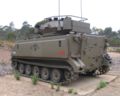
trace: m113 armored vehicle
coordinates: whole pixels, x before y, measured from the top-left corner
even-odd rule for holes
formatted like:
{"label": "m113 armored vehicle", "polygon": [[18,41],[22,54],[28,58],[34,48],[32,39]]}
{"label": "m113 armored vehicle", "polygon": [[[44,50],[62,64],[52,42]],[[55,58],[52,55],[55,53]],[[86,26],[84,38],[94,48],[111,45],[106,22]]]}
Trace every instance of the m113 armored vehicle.
{"label": "m113 armored vehicle", "polygon": [[[40,80],[44,80],[44,81],[57,83],[68,82],[77,79],[80,74],[91,74],[89,75],[96,74],[104,74],[109,71],[109,67],[111,62],[111,60],[106,50],[107,48],[107,41],[105,37],[104,36],[90,35],[90,24],[84,22],[85,18],[84,20],[79,18],[80,17],[67,15],[65,16],[55,16],[47,18],[44,20],[36,24],[34,30],[34,34],[30,35],[24,40],[18,40],[15,45],[12,52],[12,65],[14,69],[18,71],[22,74],[29,76],[34,75],[39,76]],[[79,19],[81,20],[73,20],[73,17]]]}

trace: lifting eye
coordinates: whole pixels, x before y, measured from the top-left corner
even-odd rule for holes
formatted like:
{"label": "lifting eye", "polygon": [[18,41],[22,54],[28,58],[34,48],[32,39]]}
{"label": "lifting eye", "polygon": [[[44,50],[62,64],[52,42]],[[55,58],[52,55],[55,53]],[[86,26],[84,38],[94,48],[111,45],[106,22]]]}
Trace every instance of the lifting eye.
{"label": "lifting eye", "polygon": [[59,41],[59,47],[61,47],[61,41]]}

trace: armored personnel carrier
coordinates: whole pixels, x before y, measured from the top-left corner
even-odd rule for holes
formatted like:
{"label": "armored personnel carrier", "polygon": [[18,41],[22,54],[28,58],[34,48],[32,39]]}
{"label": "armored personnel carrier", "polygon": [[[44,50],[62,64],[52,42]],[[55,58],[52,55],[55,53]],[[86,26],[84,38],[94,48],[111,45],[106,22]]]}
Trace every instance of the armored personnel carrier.
{"label": "armored personnel carrier", "polygon": [[[65,15],[67,16],[55,16],[47,18],[46,17],[43,21],[39,22],[35,25],[34,32],[33,34],[28,36],[29,37],[24,40],[18,40],[15,45],[12,52],[12,65],[14,69],[27,76],[35,75],[37,76],[42,80],[49,82],[60,83],[65,82],[69,82],[73,80],[77,79],[80,74],[87,74],[91,75],[96,74],[104,74],[109,71],[109,67],[111,62],[111,60],[106,50],[107,48],[107,40],[104,36],[90,35],[90,25],[89,23],[85,23],[84,19],[80,19],[79,17],[75,16]],[[74,20],[73,21],[73,17],[78,19]]]}

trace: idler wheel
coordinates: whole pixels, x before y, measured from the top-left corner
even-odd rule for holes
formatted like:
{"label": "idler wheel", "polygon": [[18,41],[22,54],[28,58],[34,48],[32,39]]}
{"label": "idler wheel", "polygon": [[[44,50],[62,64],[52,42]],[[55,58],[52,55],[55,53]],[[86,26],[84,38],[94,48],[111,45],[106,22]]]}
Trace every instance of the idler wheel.
{"label": "idler wheel", "polygon": [[35,66],[33,69],[33,75],[34,75],[38,77],[39,77],[40,71],[39,67]]}
{"label": "idler wheel", "polygon": [[41,71],[41,78],[44,80],[48,80],[50,76],[50,72],[48,68],[42,68]]}
{"label": "idler wheel", "polygon": [[61,81],[62,77],[62,72],[58,69],[53,69],[51,73],[51,80],[55,83],[57,83]]}
{"label": "idler wheel", "polygon": [[23,74],[25,70],[25,68],[24,64],[20,64],[18,69],[21,74]]}
{"label": "idler wheel", "polygon": [[32,69],[30,65],[27,65],[25,69],[25,73],[28,75],[30,75],[32,71]]}

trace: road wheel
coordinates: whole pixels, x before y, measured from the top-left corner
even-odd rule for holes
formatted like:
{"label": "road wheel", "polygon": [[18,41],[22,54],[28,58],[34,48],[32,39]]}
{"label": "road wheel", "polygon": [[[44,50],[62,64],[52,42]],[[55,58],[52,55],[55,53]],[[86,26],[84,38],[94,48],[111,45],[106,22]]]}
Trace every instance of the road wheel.
{"label": "road wheel", "polygon": [[56,83],[60,82],[62,78],[62,74],[60,70],[58,69],[53,69],[51,73],[51,80],[55,83]]}
{"label": "road wheel", "polygon": [[32,71],[31,65],[27,65],[25,69],[25,71],[26,75],[30,75]]}
{"label": "road wheel", "polygon": [[50,72],[48,68],[42,68],[41,71],[41,78],[44,80],[48,80],[50,76]]}
{"label": "road wheel", "polygon": [[33,75],[34,75],[38,77],[39,77],[40,71],[39,67],[35,66],[34,65],[33,71]]}
{"label": "road wheel", "polygon": [[71,72],[66,70],[65,72],[64,70],[64,76],[65,80],[68,80],[66,81],[71,80]]}
{"label": "road wheel", "polygon": [[23,74],[25,70],[25,68],[24,64],[20,64],[18,69],[21,74]]}

